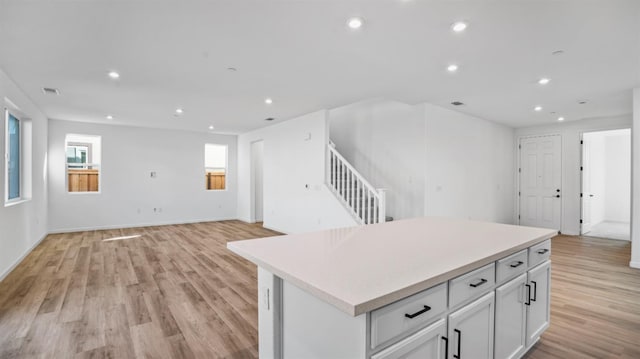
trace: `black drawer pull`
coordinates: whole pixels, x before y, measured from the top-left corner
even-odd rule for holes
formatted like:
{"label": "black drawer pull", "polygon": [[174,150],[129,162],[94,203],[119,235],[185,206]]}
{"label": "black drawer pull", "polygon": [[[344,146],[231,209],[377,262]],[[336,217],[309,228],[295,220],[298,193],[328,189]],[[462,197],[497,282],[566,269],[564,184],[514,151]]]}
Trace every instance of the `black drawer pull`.
{"label": "black drawer pull", "polygon": [[525,285],[527,289],[527,300],[524,304],[528,306],[532,305],[531,304],[531,299],[530,301],[531,295],[531,286],[529,284],[525,284]]}
{"label": "black drawer pull", "polygon": [[421,310],[415,313],[411,314],[405,314],[405,317],[411,319],[412,319],[432,309],[431,308],[430,306],[424,305],[424,309]]}
{"label": "black drawer pull", "polygon": [[531,281],[531,283],[533,283],[534,292],[533,297],[534,298],[530,300],[535,302],[537,298],[537,283],[535,281]]}
{"label": "black drawer pull", "polygon": [[525,263],[521,261],[516,261],[518,262],[515,262],[511,264],[510,263],[510,267],[514,268],[518,267],[523,264]]}
{"label": "black drawer pull", "polygon": [[461,331],[457,329],[454,329],[454,332],[458,334],[457,350],[457,354],[454,354],[453,357],[457,359],[460,359],[461,357]]}
{"label": "black drawer pull", "polygon": [[444,350],[445,355],[444,356],[445,359],[448,359],[448,338],[446,337],[441,337],[444,342],[445,342],[444,345],[445,349]]}
{"label": "black drawer pull", "polygon": [[541,249],[536,252],[539,254],[544,254],[548,252],[550,250],[545,248],[543,249]]}
{"label": "black drawer pull", "polygon": [[470,286],[475,288],[484,284],[487,283],[487,280],[483,278],[478,282],[474,283],[471,283],[469,284]]}

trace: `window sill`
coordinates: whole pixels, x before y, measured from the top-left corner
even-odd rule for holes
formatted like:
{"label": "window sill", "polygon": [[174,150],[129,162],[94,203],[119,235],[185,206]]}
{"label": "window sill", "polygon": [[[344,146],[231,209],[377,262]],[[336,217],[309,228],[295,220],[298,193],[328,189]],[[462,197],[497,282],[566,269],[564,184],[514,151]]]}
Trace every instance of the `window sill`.
{"label": "window sill", "polygon": [[12,200],[8,202],[5,202],[4,207],[11,207],[23,203],[31,201],[31,198],[24,198],[26,199]]}

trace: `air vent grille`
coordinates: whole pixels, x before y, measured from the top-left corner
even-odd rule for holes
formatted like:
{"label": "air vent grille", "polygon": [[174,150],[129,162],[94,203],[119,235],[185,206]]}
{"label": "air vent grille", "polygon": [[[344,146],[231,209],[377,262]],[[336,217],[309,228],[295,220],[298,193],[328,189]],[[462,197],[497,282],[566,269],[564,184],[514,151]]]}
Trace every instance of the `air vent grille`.
{"label": "air vent grille", "polygon": [[45,94],[52,95],[59,95],[60,93],[58,89],[54,88],[43,87],[45,88],[42,89]]}

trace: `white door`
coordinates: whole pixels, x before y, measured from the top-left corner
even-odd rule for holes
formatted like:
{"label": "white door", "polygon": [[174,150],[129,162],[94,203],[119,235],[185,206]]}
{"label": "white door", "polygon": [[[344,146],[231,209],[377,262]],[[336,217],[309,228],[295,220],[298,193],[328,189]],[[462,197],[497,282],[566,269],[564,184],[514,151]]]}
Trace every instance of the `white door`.
{"label": "white door", "polygon": [[263,222],[263,216],[263,160],[264,142],[263,140],[251,143],[251,164],[253,200],[254,208],[254,218],[255,222]]}
{"label": "white door", "polygon": [[561,137],[557,135],[522,138],[520,142],[520,193],[519,224],[526,226],[541,227],[560,230],[561,222]]}
{"label": "white door", "polygon": [[494,291],[449,315],[448,337],[449,339],[449,359],[493,359],[494,337]]}
{"label": "white door", "polygon": [[550,321],[550,280],[551,262],[547,261],[528,272],[528,296],[526,304],[527,308],[527,348],[531,345],[538,339],[542,332],[548,328]]}
{"label": "white door", "polygon": [[581,166],[582,174],[582,219],[581,234],[588,233],[591,229],[591,203],[591,199],[593,196],[591,186],[592,178],[591,180],[592,166],[588,166],[591,156],[591,147],[587,141],[582,140],[582,162]]}
{"label": "white door", "polygon": [[373,356],[371,359],[446,359],[444,355],[446,340],[446,321],[442,319],[404,340],[392,346]]}
{"label": "white door", "polygon": [[523,274],[496,289],[496,305],[495,328],[495,359],[518,358],[525,348],[526,324],[525,287],[527,279],[527,273]]}

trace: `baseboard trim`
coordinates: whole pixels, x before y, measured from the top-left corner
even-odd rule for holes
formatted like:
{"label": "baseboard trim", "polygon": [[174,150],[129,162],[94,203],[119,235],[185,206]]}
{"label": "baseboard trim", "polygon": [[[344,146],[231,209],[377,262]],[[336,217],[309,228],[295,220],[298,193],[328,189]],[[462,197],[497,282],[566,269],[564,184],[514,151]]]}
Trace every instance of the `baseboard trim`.
{"label": "baseboard trim", "polygon": [[20,263],[39,245],[48,235],[48,233],[44,233],[42,237],[38,240],[29,248],[9,267],[1,274],[0,275],[0,282],[2,282]]}
{"label": "baseboard trim", "polygon": [[270,230],[278,232],[285,234],[290,234],[285,231],[272,226],[266,225],[263,222],[263,227]]}
{"label": "baseboard trim", "polygon": [[53,229],[49,231],[49,234],[71,233],[78,232],[100,230],[102,230],[132,228],[162,226],[184,224],[189,224],[207,222],[214,222],[230,220],[238,220],[238,217],[222,217],[218,218],[209,218],[193,220],[173,221],[128,224],[100,226],[80,227]]}
{"label": "baseboard trim", "polygon": [[637,268],[640,269],[640,261],[631,261],[629,265],[629,266],[633,268]]}

